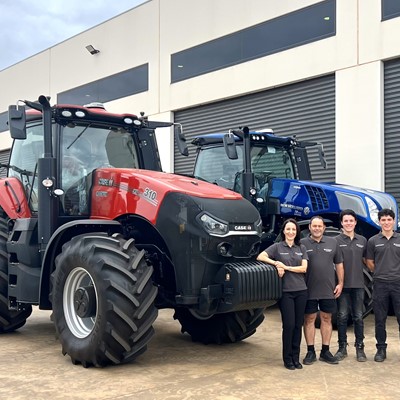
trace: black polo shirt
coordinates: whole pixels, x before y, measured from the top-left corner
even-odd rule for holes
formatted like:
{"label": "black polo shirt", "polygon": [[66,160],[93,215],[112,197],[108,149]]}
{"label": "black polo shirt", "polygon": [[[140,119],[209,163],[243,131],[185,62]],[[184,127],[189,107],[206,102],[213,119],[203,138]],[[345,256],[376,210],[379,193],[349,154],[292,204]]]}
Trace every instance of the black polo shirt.
{"label": "black polo shirt", "polygon": [[367,245],[367,251],[366,258],[369,259],[374,260],[375,265],[374,272],[374,280],[383,281],[395,281],[400,280],[400,236],[397,232],[393,232],[392,238],[388,239],[380,232],[369,239]]}
{"label": "black polo shirt", "polygon": [[[284,241],[275,243],[265,250],[269,257],[277,261],[280,261],[288,266],[295,267],[300,267],[302,263],[302,260],[308,260],[306,249],[303,245],[294,245],[291,247]],[[307,288],[305,281],[305,274],[290,271],[286,271],[283,276],[282,287],[283,292],[306,290]]]}
{"label": "black polo shirt", "polygon": [[331,237],[323,236],[320,242],[317,242],[309,236],[300,240],[301,242],[306,247],[309,260],[306,277],[306,282],[308,289],[308,299],[334,299],[334,291],[336,284],[336,279],[335,264],[342,263],[343,259],[338,243],[335,239]]}
{"label": "black polo shirt", "polygon": [[367,239],[363,236],[355,234],[352,240],[347,234],[342,233],[335,238],[338,243],[343,256],[344,272],[344,288],[364,288],[364,277],[363,270],[365,266],[362,260],[366,255]]}

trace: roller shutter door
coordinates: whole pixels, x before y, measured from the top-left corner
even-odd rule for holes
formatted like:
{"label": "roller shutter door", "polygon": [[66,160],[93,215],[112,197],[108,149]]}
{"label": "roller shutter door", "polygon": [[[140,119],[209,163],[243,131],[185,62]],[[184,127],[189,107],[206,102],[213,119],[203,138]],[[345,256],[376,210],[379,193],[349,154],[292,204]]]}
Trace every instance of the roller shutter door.
{"label": "roller shutter door", "polygon": [[[185,135],[189,144],[195,135],[208,133],[223,132],[247,125],[252,130],[264,128],[272,128],[277,136],[285,136],[296,135],[299,140],[314,140],[323,143],[328,165],[328,169],[323,169],[319,162],[316,151],[310,151],[310,164],[314,180],[321,181],[335,181],[335,75],[326,76],[312,79],[289,85],[228,100],[221,101],[175,112],[175,121],[183,125]],[[195,157],[195,148],[189,145],[189,157],[182,157],[175,147],[174,173],[192,174]]]}
{"label": "roller shutter door", "polygon": [[385,156],[385,191],[393,194],[399,204],[400,200],[400,59],[396,59],[385,63],[384,68],[384,134]]}
{"label": "roller shutter door", "polygon": [[[7,164],[9,160],[9,156],[10,150],[3,150],[5,151],[0,151],[0,163],[3,164]],[[0,171],[0,177],[6,177],[7,175],[7,169],[5,168],[1,168]]]}

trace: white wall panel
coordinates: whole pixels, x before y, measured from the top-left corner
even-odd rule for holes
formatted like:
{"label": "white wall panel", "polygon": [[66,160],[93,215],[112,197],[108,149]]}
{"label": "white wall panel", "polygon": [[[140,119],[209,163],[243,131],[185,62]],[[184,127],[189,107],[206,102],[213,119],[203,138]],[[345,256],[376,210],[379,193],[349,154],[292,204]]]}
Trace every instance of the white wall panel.
{"label": "white wall panel", "polygon": [[364,63],[396,57],[400,55],[400,18],[395,18],[383,21],[381,21],[381,0],[359,0],[359,62]]}
{"label": "white wall panel", "polygon": [[379,190],[384,190],[384,173],[383,169],[384,161],[383,111],[382,68],[382,63],[379,61],[372,63],[336,72],[336,174],[337,182]]}
{"label": "white wall panel", "polygon": [[[337,0],[336,35],[332,37],[179,82],[171,85],[171,54],[314,4],[321,0],[151,0],[131,10],[52,47],[0,72],[0,85],[2,92],[0,99],[0,113],[6,111],[9,104],[14,104],[19,99],[35,99],[41,94],[50,95],[54,103],[58,93],[146,63],[149,65],[149,91],[113,101],[106,105],[109,111],[139,113],[143,111],[152,118],[159,116],[168,120],[174,111],[259,92],[336,72],[336,176],[339,181],[380,189],[384,186],[383,113],[383,97],[382,60],[400,57],[400,17],[381,22],[381,0]],[[173,164],[172,142],[169,146],[162,135],[160,150],[167,171]],[[6,133],[0,133],[0,150],[8,147],[10,142]],[[93,44],[101,52],[93,57],[84,47]]]}

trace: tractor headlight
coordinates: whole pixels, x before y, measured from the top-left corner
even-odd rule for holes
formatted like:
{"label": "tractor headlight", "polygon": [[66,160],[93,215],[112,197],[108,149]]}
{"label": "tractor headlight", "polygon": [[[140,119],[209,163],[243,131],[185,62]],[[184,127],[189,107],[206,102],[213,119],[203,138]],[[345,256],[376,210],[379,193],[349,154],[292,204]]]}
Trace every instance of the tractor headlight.
{"label": "tractor headlight", "polygon": [[370,216],[371,220],[377,225],[379,226],[379,222],[378,213],[379,211],[376,204],[370,197],[366,196],[365,198]]}
{"label": "tractor headlight", "polygon": [[216,236],[222,236],[226,235],[229,231],[229,228],[227,223],[218,220],[205,213],[203,213],[199,218],[199,220],[204,229],[211,235]]}

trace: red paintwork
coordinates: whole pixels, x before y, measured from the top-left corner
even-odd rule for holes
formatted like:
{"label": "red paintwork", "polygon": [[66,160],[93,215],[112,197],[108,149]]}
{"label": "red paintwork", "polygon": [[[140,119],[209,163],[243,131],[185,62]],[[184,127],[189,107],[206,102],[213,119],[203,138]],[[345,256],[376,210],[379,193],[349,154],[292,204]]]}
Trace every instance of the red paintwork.
{"label": "red paintwork", "polygon": [[[31,214],[24,189],[22,183],[18,179],[14,177],[0,179],[0,206],[4,211],[10,219],[25,218],[30,218]],[[17,198],[20,202],[18,204]],[[18,211],[18,205],[20,208]]]}
{"label": "red paintwork", "polygon": [[96,170],[93,183],[91,205],[91,218],[110,219],[114,219],[123,214],[134,214],[141,215],[155,225],[160,204],[168,193],[173,192],[185,193],[190,196],[206,198],[237,200],[242,199],[241,195],[227,189],[222,188],[212,184],[187,177],[160,172],[135,169],[106,169]]}

